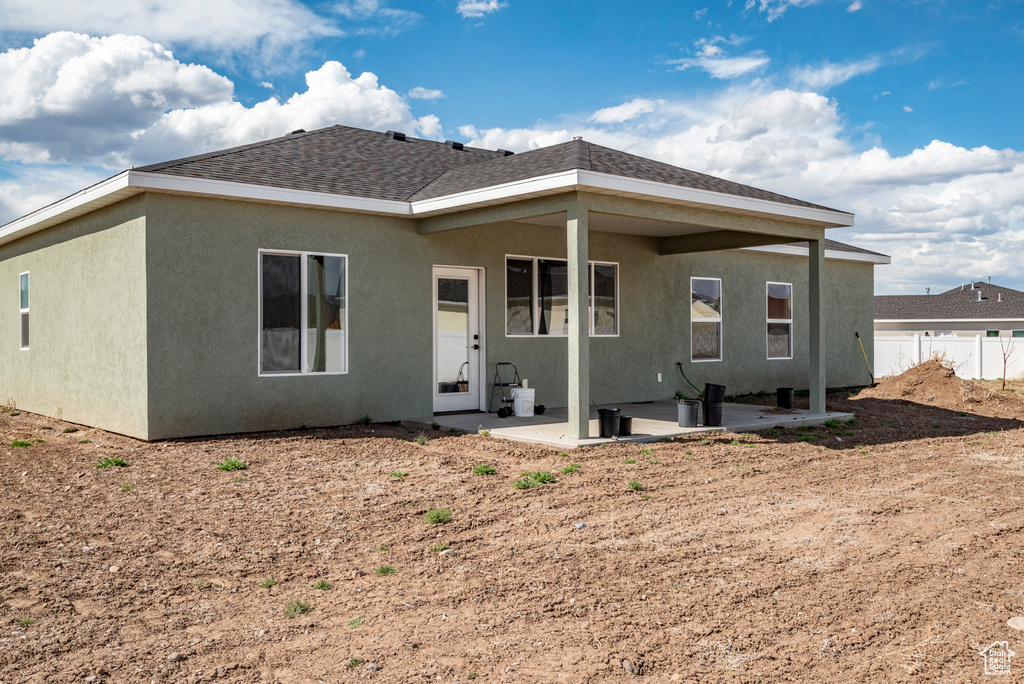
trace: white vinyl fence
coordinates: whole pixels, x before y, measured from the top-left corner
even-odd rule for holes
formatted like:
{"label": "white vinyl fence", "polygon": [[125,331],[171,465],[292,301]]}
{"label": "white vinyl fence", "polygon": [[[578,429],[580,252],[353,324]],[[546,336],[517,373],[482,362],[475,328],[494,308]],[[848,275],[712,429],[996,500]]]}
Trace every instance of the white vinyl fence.
{"label": "white vinyl fence", "polygon": [[1007,379],[1015,379],[1024,375],[1024,338],[953,337],[914,336],[875,336],[875,347],[874,371],[876,378],[896,375],[936,355],[952,365],[959,377],[979,379],[999,379],[1003,377],[1004,351],[1007,352],[1006,375]]}

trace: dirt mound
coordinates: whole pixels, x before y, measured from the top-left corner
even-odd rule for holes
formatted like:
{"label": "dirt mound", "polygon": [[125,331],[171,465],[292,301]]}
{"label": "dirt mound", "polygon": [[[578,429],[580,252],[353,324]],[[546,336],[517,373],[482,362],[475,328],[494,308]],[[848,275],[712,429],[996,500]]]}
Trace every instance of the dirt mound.
{"label": "dirt mound", "polygon": [[898,399],[920,404],[996,417],[1019,417],[1024,414],[1024,398],[1012,391],[1001,392],[995,383],[990,386],[958,377],[952,365],[940,359],[933,358],[909,369],[901,374],[884,379],[875,386],[862,390],[856,398]]}

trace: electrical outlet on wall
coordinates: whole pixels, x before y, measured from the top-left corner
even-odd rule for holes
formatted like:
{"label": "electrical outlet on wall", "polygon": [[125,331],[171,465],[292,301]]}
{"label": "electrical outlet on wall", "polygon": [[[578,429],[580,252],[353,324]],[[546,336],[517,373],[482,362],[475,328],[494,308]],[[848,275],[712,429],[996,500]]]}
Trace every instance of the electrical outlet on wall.
{"label": "electrical outlet on wall", "polygon": [[659,372],[657,375],[657,380],[660,384],[662,381],[662,373]]}

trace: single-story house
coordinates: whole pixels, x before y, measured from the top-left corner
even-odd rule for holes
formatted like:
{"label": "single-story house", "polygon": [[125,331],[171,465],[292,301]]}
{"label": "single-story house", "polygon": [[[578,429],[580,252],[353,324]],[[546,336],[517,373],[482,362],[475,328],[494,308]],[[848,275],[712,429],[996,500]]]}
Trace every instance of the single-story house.
{"label": "single-story house", "polygon": [[570,437],[587,437],[590,402],[626,402],[668,398],[685,388],[677,362],[693,382],[725,384],[729,393],[809,387],[811,408],[823,413],[826,386],[862,385],[870,382],[855,332],[871,355],[873,267],[889,258],[825,239],[826,229],[854,224],[851,214],[578,140],[516,154],[339,125],[129,170],[0,227],[0,367],[0,396],[22,409],[145,439],[352,423],[364,416],[393,420],[441,412],[486,410],[496,362],[514,362],[537,394],[538,403],[568,407]]}
{"label": "single-story house", "polygon": [[878,295],[874,301],[874,331],[877,336],[890,336],[915,335],[937,337],[1003,337],[1024,338],[1024,292],[992,284],[990,279],[967,283],[939,294],[909,295]]}

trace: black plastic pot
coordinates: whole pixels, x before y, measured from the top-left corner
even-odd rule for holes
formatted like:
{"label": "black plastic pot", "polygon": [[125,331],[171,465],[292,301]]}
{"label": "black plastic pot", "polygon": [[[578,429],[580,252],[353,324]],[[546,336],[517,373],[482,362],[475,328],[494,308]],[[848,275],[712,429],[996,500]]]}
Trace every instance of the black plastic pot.
{"label": "black plastic pot", "polygon": [[785,409],[793,409],[794,403],[794,388],[777,388],[777,407]]}
{"label": "black plastic pot", "polygon": [[703,406],[704,414],[704,426],[708,427],[713,426],[721,426],[722,420],[723,402],[711,402],[705,401]]}
{"label": "black plastic pot", "polygon": [[726,386],[708,383],[706,382],[704,392],[704,401],[707,403],[723,403],[725,396]]}
{"label": "black plastic pot", "polygon": [[599,417],[600,437],[607,438],[618,436],[620,427],[620,409],[616,408],[604,408],[598,410]]}
{"label": "black plastic pot", "polygon": [[618,436],[631,436],[632,432],[631,431],[633,416],[620,415]]}
{"label": "black plastic pot", "polygon": [[678,423],[680,427],[696,427],[699,423],[700,406],[701,402],[697,400],[686,400],[679,403]]}

